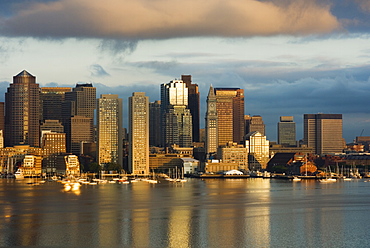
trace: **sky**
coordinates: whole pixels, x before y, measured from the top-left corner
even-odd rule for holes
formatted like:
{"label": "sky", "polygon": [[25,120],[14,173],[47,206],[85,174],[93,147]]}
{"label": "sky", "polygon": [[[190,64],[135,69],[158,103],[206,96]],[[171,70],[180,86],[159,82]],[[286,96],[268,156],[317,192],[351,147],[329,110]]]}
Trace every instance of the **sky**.
{"label": "sky", "polygon": [[201,96],[201,128],[204,128],[205,102],[209,87],[239,87],[245,90],[245,114],[261,115],[266,125],[266,136],[271,141],[277,141],[277,125],[280,116],[293,116],[297,126],[297,140],[303,137],[303,114],[328,113],[343,114],[343,136],[347,142],[352,142],[357,135],[370,136],[370,0],[187,0],[1,0],[0,5],[0,101],[4,101],[4,93],[16,74],[25,69],[35,77],[40,86],[65,86],[74,87],[76,83],[92,83],[97,89],[97,94],[119,94],[124,103],[124,124],[127,128],[128,98],[134,92],[146,92],[152,102],[160,99],[160,84],[179,78],[183,75],[192,75],[193,83],[198,83]]}

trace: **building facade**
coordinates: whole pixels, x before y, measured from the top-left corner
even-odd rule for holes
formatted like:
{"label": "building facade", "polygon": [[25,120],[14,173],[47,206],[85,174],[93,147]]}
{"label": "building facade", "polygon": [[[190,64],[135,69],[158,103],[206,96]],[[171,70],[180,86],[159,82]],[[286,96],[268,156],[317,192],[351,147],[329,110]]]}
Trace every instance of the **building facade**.
{"label": "building facade", "polygon": [[193,142],[199,142],[200,140],[200,94],[199,92],[198,85],[192,83],[192,79],[191,75],[183,75],[182,74],[181,79],[186,85],[188,89],[188,107],[190,111],[192,118],[192,134]]}
{"label": "building facade", "polygon": [[192,136],[192,125],[193,125],[191,113],[188,107],[188,89],[185,83],[181,80],[174,80],[169,83],[161,85],[161,100],[162,136],[162,146],[169,147],[174,144],[184,147],[191,147],[193,139]]}
{"label": "building facade", "polygon": [[161,146],[161,101],[156,101],[149,104],[149,110],[150,118],[149,116],[150,128],[149,132],[150,134],[150,146],[154,146],[157,147]]}
{"label": "building facade", "polygon": [[134,92],[130,98],[129,96],[129,162],[129,169],[132,174],[149,174],[149,97],[145,96],[145,93],[141,92]]}
{"label": "building facade", "polygon": [[244,117],[244,90],[239,88],[214,88],[217,101],[216,107],[218,116],[218,146],[222,146],[227,144],[229,142],[235,142],[239,144],[243,142],[245,126]]}
{"label": "building facade", "polygon": [[341,153],[344,148],[344,142],[342,132],[342,114],[304,114],[304,143],[309,147],[314,148],[316,154],[322,155],[332,153]]}
{"label": "building facade", "polygon": [[249,116],[251,115],[246,115],[244,116],[245,120],[245,125],[246,129],[245,134],[247,134],[251,132],[257,131],[263,135],[264,137],[265,135],[265,125],[261,116],[259,115]]}
{"label": "building facade", "polygon": [[21,144],[29,144],[30,146],[39,147],[40,145],[40,109],[39,86],[36,82],[36,77],[24,70],[17,75],[13,77],[13,83],[9,86],[5,95],[5,146],[11,146]]}
{"label": "building facade", "polygon": [[65,93],[67,92],[71,92],[72,89],[69,87],[42,87],[40,93],[40,101],[42,108],[42,121],[49,120],[58,120],[62,123],[62,105],[65,99]]}
{"label": "building facade", "polygon": [[217,152],[218,144],[218,120],[217,109],[216,104],[217,106],[217,100],[212,86],[211,84],[207,98],[207,108],[205,120],[205,137],[206,135],[205,142],[206,154],[208,154],[208,156]]}
{"label": "building facade", "polygon": [[278,144],[282,145],[295,146],[296,144],[296,125],[294,121],[293,116],[282,116],[280,117],[280,121],[278,124]]}
{"label": "building facade", "polygon": [[245,147],[248,148],[249,152],[248,159],[248,164],[249,170],[253,171],[257,171],[261,170],[266,169],[268,161],[269,161],[269,141],[265,138],[267,137],[263,135],[257,131],[253,131],[246,135]]}
{"label": "building facade", "polygon": [[99,165],[110,163],[114,163],[123,166],[123,148],[122,125],[122,99],[118,98],[118,95],[104,94],[97,100],[97,160]]}

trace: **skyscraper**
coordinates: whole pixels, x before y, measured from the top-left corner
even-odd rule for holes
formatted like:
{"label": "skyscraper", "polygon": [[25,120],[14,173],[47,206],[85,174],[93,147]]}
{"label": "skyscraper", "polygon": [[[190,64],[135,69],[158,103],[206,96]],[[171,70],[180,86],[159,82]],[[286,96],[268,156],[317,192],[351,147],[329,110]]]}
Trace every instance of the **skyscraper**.
{"label": "skyscraper", "polygon": [[293,120],[293,116],[282,116],[280,117],[280,121],[278,124],[278,144],[285,145],[289,145],[291,146],[296,145],[296,125],[294,121]]}
{"label": "skyscraper", "polygon": [[149,112],[150,118],[149,116],[150,128],[149,132],[150,140],[150,146],[161,146],[161,101],[156,101],[149,104]]}
{"label": "skyscraper", "polygon": [[[93,122],[94,118],[94,111],[96,107],[96,88],[91,85],[93,84],[76,84],[76,87],[72,89],[72,92],[65,92],[65,100],[62,105],[63,125],[65,129],[67,140],[67,152],[71,152],[73,148],[73,153],[78,154],[82,153],[81,144],[78,153],[77,150],[77,144],[85,143],[94,142]],[[85,125],[85,130],[81,130],[82,126],[80,125]],[[78,133],[80,129],[82,133]]]}
{"label": "skyscraper", "polygon": [[199,142],[200,140],[200,95],[197,84],[193,84],[192,81],[191,75],[182,75],[181,78],[182,80],[186,85],[188,89],[188,107],[190,111],[192,118],[192,130],[193,142]]}
{"label": "skyscraper", "polygon": [[245,121],[246,132],[244,132],[247,134],[251,132],[257,131],[263,135],[264,137],[265,135],[265,125],[261,116],[260,115],[248,116],[250,115],[244,115]]}
{"label": "skyscraper", "polygon": [[188,108],[188,89],[185,83],[181,80],[174,80],[169,83],[161,85],[161,107],[162,129],[162,145],[167,147],[176,144],[182,147],[190,147],[192,144],[192,117],[189,109]]}
{"label": "skyscraper", "polygon": [[40,95],[40,99],[42,107],[42,121],[49,120],[58,120],[62,122],[62,103],[64,102],[65,98],[65,93],[67,92],[71,92],[71,88],[69,87],[42,87],[41,90]]}
{"label": "skyscraper", "polygon": [[122,99],[118,98],[118,95],[104,94],[98,99],[97,110],[97,160],[100,166],[101,165],[109,163],[114,163],[123,166],[123,148],[122,125]]}
{"label": "skyscraper", "polygon": [[232,141],[240,144],[243,142],[245,129],[244,114],[244,90],[239,88],[214,88],[217,101],[216,105],[218,117],[218,145],[223,146]]}
{"label": "skyscraper", "polygon": [[344,146],[344,142],[342,134],[342,114],[304,114],[304,141],[307,146],[315,149],[315,153],[320,155],[324,154],[333,153],[342,153]]}
{"label": "skyscraper", "polygon": [[149,174],[149,97],[145,96],[145,92],[134,92],[131,97],[129,97],[129,158],[129,169],[131,173],[136,174]]}
{"label": "skyscraper", "polygon": [[205,144],[206,150],[206,154],[210,154],[215,153],[217,152],[218,144],[218,118],[216,105],[217,101],[212,84],[209,89],[209,92],[207,98],[207,110],[205,120],[205,125],[206,139]]}
{"label": "skyscraper", "polygon": [[5,146],[13,146],[19,144],[27,144],[34,147],[40,147],[40,104],[39,95],[40,91],[39,86],[36,82],[36,77],[24,70],[17,75],[13,77],[13,83],[9,86],[5,95]]}

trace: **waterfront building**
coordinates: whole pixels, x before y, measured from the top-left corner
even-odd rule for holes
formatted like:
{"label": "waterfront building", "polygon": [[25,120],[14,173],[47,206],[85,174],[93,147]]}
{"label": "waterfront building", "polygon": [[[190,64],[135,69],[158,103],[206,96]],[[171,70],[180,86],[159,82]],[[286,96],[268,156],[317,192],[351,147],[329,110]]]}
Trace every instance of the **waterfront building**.
{"label": "waterfront building", "polygon": [[190,111],[192,118],[192,134],[193,142],[199,142],[200,140],[200,95],[198,87],[198,85],[192,83],[192,76],[190,75],[183,75],[182,74],[181,79],[186,85],[188,89],[188,107]]}
{"label": "waterfront building", "polygon": [[217,101],[213,87],[212,88],[212,84],[209,89],[209,92],[207,98],[207,108],[205,120],[205,137],[206,135],[205,142],[206,153],[209,157],[210,154],[214,154],[217,152],[218,144],[218,120],[217,109],[216,104],[217,106]]}
{"label": "waterfront building", "polygon": [[280,116],[280,121],[278,124],[278,144],[282,145],[295,146],[296,146],[296,124],[293,120],[293,116]]}
{"label": "waterfront building", "polygon": [[220,147],[218,149],[218,156],[216,157],[220,158],[223,163],[233,163],[238,165],[237,171],[238,170],[248,170],[248,160],[249,148],[245,147],[234,142],[229,142],[226,146]]}
{"label": "waterfront building", "polygon": [[56,173],[68,176],[79,176],[81,168],[80,167],[80,163],[77,155],[59,155],[57,158],[57,162]]}
{"label": "waterfront building", "polygon": [[200,167],[200,161],[193,158],[181,158],[182,162],[183,173],[186,175],[189,175],[197,173]]}
{"label": "waterfront building", "polygon": [[32,154],[38,156],[42,156],[43,154],[42,148],[38,147],[31,147],[28,145],[15,145],[17,146],[0,148],[0,171],[4,173],[15,173],[13,172],[17,169],[16,167],[21,165],[23,161],[25,155],[30,154]]}
{"label": "waterfront building", "polygon": [[253,131],[255,132],[251,132],[246,135],[245,146],[249,150],[248,161],[249,170],[254,171],[265,169],[269,160],[269,141],[265,138],[267,137],[263,135],[257,131]]}
{"label": "waterfront building", "polygon": [[161,85],[161,107],[162,129],[162,145],[166,147],[176,144],[182,147],[192,147],[192,118],[190,110],[188,108],[188,89],[185,83],[181,80],[174,80],[169,83]]}
{"label": "waterfront building", "polygon": [[202,167],[205,167],[201,170],[203,171],[207,174],[214,173],[221,173],[232,170],[238,170],[239,166],[237,163],[228,163],[218,160],[207,160]]}
{"label": "waterfront building", "polygon": [[66,153],[66,134],[64,133],[60,133],[49,131],[42,131],[41,142],[42,147],[43,151],[43,160],[42,162],[43,168],[46,172],[50,173],[51,172],[56,172],[57,163],[57,159],[58,155]]}
{"label": "waterfront building", "polygon": [[145,92],[134,92],[130,98],[129,96],[129,163],[129,171],[133,174],[149,174],[149,97],[145,96]]}
{"label": "waterfront building", "polygon": [[32,155],[25,155],[23,161],[22,165],[23,175],[26,176],[36,176],[41,175],[42,169],[42,156]]}
{"label": "waterfront building", "polygon": [[150,154],[149,157],[149,163],[150,171],[163,172],[169,175],[170,175],[174,174],[176,170],[181,170],[179,169],[183,167],[183,162],[182,158],[192,158],[192,156],[188,154],[168,153],[159,153],[155,154]]}
{"label": "waterfront building", "polygon": [[47,120],[59,120],[61,123],[63,118],[62,115],[62,105],[65,99],[65,93],[67,92],[71,92],[71,87],[41,87],[40,96],[40,100],[42,108],[41,107],[42,113],[42,121],[44,122]]}
{"label": "waterfront building", "polygon": [[217,101],[216,107],[218,118],[218,146],[222,146],[226,144],[231,141],[240,144],[243,142],[245,126],[244,117],[244,90],[239,88],[214,88]]}
{"label": "waterfront building", "polygon": [[123,148],[122,125],[122,99],[118,98],[118,95],[107,94],[103,94],[98,100],[97,111],[97,160],[99,165],[103,165],[108,163],[112,163],[119,164],[122,168],[123,164]]}
{"label": "waterfront building", "polygon": [[36,77],[24,70],[17,75],[13,77],[13,81],[8,88],[5,94],[5,146],[11,146],[21,144],[27,144],[31,146],[39,147],[40,143],[40,111],[39,86],[36,82]]}
{"label": "waterfront building", "polygon": [[46,119],[40,126],[41,133],[43,131],[50,131],[59,133],[63,133],[64,132],[64,128],[61,122],[60,121],[56,119],[51,119],[53,120]]}
{"label": "waterfront building", "polygon": [[150,122],[149,129],[149,136],[150,140],[149,142],[150,146],[154,146],[157,147],[161,146],[161,101],[156,101],[149,104],[149,124]]}
{"label": "waterfront building", "polygon": [[309,147],[314,148],[316,154],[320,155],[332,153],[342,153],[344,146],[344,142],[342,134],[342,114],[304,114],[304,143]]}
{"label": "waterfront building", "polygon": [[251,132],[257,131],[263,135],[264,137],[265,135],[265,125],[261,116],[259,115],[249,116],[251,115],[246,115],[244,116],[246,129],[245,134],[247,134]]}

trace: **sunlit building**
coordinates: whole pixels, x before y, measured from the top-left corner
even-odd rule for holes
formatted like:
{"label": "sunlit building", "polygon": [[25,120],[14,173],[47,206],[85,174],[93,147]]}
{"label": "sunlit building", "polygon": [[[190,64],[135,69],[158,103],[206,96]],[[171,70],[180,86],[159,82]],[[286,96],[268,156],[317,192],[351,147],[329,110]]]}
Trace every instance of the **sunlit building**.
{"label": "sunlit building", "polygon": [[248,160],[249,148],[242,145],[240,145],[234,142],[229,142],[226,146],[220,147],[218,149],[218,158],[224,163],[232,163],[237,165],[237,169],[240,170],[248,170]]}
{"label": "sunlit building", "polygon": [[344,148],[344,142],[342,134],[342,114],[304,114],[304,141],[307,146],[314,148],[316,154],[322,155],[332,153],[341,153]]}
{"label": "sunlit building", "polygon": [[254,171],[265,169],[269,160],[269,141],[265,138],[267,137],[263,135],[257,131],[247,133],[245,143],[245,147],[248,148],[249,152],[248,160],[249,170]]}
{"label": "sunlit building", "polygon": [[239,144],[243,142],[245,126],[244,117],[244,90],[239,88],[214,88],[217,101],[216,107],[217,111],[218,119],[218,146],[222,146],[227,144],[229,142],[235,142]]}
{"label": "sunlit building", "polygon": [[122,167],[123,163],[123,148],[122,125],[122,99],[118,98],[118,95],[104,94],[98,99],[97,112],[97,156],[98,161],[99,165],[110,163],[120,164]]}
{"label": "sunlit building", "polygon": [[66,137],[65,133],[60,133],[48,131],[42,131],[41,141],[41,145],[43,150],[43,162],[42,160],[43,169],[48,173],[57,171],[56,170],[57,164],[57,157],[61,154],[67,153],[66,152]]}
{"label": "sunlit building", "polygon": [[149,97],[145,96],[145,92],[134,92],[130,98],[129,96],[129,169],[132,174],[149,174]]}
{"label": "sunlit building", "polygon": [[263,135],[265,135],[265,125],[263,121],[262,116],[258,115],[251,116],[249,115],[245,115],[244,118],[245,120],[246,130],[245,134],[247,134],[251,132],[257,131]]}
{"label": "sunlit building", "polygon": [[37,176],[41,175],[42,169],[42,156],[32,155],[25,155],[23,160],[22,167],[23,172],[24,176]]}
{"label": "sunlit building", "polygon": [[161,85],[161,106],[162,128],[163,146],[169,147],[174,144],[176,144],[182,147],[192,147],[192,118],[191,113],[189,108],[188,110],[188,89],[185,83],[181,80],[174,80],[169,83]]}
{"label": "sunlit building", "polygon": [[217,106],[216,108],[217,101],[212,84],[209,89],[209,92],[207,98],[207,108],[205,120],[205,142],[206,154],[208,154],[208,156],[217,152],[218,144],[218,123]]}

